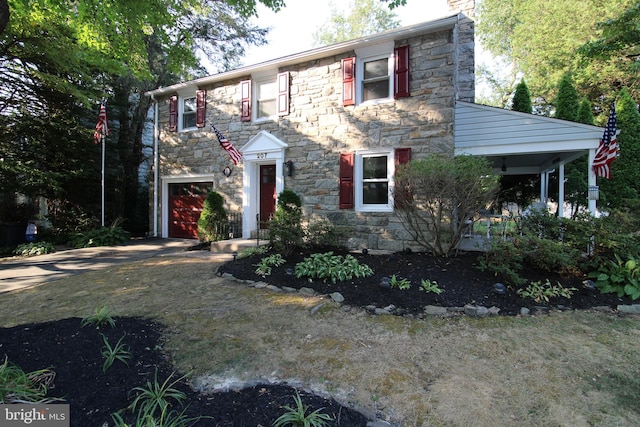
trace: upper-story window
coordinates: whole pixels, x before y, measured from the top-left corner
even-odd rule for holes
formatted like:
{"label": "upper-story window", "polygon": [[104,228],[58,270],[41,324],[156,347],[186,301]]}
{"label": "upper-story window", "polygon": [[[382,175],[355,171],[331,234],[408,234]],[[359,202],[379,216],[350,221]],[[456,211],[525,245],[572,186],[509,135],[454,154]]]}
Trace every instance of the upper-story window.
{"label": "upper-story window", "polygon": [[268,72],[253,76],[253,80],[245,80],[240,83],[241,95],[242,100],[241,107],[241,121],[249,121],[253,120],[258,121],[273,119],[277,117],[289,114],[289,72],[278,73],[274,72]]}
{"label": "upper-story window", "polygon": [[394,48],[393,43],[384,43],[355,50],[356,56],[342,59],[343,83],[343,105],[357,105],[390,101],[394,99],[410,96],[409,83],[409,47],[405,46]]}
{"label": "upper-story window", "polygon": [[196,97],[195,96],[191,97],[185,98],[180,99],[180,110],[179,115],[181,118],[181,123],[180,130],[183,130],[196,127],[196,113],[197,109],[196,102]]}
{"label": "upper-story window", "polygon": [[206,119],[206,90],[197,90],[186,93],[182,93],[177,96],[172,96],[169,100],[169,131],[186,131],[204,127]]}

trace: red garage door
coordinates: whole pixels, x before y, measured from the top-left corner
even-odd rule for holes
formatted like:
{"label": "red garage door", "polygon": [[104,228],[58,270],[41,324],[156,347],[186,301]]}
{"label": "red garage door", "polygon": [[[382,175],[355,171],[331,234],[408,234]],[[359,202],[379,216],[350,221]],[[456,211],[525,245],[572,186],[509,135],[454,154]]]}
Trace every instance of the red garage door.
{"label": "red garage door", "polygon": [[197,231],[197,222],[202,211],[203,205],[207,192],[212,190],[212,183],[181,183],[179,184],[169,184],[169,237],[180,238],[198,238]]}

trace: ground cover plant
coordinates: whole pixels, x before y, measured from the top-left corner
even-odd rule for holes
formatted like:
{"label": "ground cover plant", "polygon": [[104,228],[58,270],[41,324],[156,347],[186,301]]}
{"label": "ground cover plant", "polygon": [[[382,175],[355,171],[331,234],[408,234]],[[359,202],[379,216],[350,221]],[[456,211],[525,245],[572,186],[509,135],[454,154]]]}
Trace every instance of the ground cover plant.
{"label": "ground cover plant", "polygon": [[[640,323],[637,318],[588,310],[564,312],[552,310],[533,317],[503,316],[481,319],[458,316],[451,318],[372,315],[356,304],[340,306],[323,297],[260,289],[217,275],[221,267],[205,257],[186,252],[180,257],[151,259],[76,276],[18,292],[0,294],[0,350],[26,372],[49,368],[56,373],[53,392],[76,402],[71,406],[79,426],[112,423],[111,413],[134,417],[127,409],[136,395],[130,391],[155,380],[156,371],[160,385],[169,377],[189,376],[175,387],[187,394],[184,405],[186,417],[218,416],[226,410],[227,418],[217,418],[219,425],[257,424],[256,414],[274,414],[268,424],[284,414],[284,406],[294,408],[297,390],[310,412],[323,407],[332,417],[346,420],[346,407],[332,405],[331,400],[313,401],[318,396],[330,396],[371,416],[388,420],[394,425],[495,425],[639,425],[640,418],[635,401],[640,386],[636,368],[640,361],[637,345]],[[395,268],[381,272],[391,279],[401,256],[443,293],[417,291],[424,295],[436,296],[459,293],[444,277],[452,276],[469,286],[468,278],[483,274],[462,257],[431,265],[425,263],[430,257],[402,253],[390,262],[388,256],[367,255],[367,263],[374,271],[384,264]],[[100,349],[104,346],[101,333],[113,344],[123,337],[132,355],[128,365],[116,362],[105,373]],[[247,382],[250,386],[243,391],[210,393]],[[395,278],[412,280],[412,289],[421,285],[403,272]],[[89,318],[104,319],[98,329]],[[412,290],[388,289],[404,296]],[[252,264],[247,272],[260,281]],[[279,266],[266,279],[278,276]],[[116,320],[113,328],[106,318]]]}

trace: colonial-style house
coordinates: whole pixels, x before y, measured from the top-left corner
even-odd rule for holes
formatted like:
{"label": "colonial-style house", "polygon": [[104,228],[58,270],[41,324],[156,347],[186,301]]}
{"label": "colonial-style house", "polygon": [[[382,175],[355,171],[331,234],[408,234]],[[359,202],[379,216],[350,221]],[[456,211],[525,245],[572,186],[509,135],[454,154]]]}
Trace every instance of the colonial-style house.
{"label": "colonial-style house", "polygon": [[[349,225],[348,245],[353,248],[400,250],[410,244],[409,237],[393,211],[394,172],[396,165],[434,153],[483,155],[493,159],[499,173],[545,173],[587,152],[595,152],[601,129],[475,105],[473,0],[449,0],[451,15],[417,24],[288,56],[148,92],[155,104],[155,154],[151,222],[154,236],[196,238],[197,221],[205,194],[213,190],[223,195],[227,210],[241,215],[241,230],[235,229],[235,236],[248,238],[264,227],[275,208],[277,195],[286,188],[300,195],[306,219],[326,218],[335,224]],[[524,128],[526,139],[516,140],[515,136]],[[241,161],[234,162],[233,149],[241,153]],[[571,144],[562,139],[570,134]]]}

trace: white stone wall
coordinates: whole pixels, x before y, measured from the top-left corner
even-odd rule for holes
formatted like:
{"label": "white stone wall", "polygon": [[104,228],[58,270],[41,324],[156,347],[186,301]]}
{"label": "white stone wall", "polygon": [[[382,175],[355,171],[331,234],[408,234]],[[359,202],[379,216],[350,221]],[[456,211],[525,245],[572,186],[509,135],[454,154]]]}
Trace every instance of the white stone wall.
{"label": "white stone wall", "polygon": [[[290,71],[290,114],[271,122],[240,122],[240,79],[200,88],[207,89],[207,124],[204,129],[190,132],[168,132],[168,99],[160,100],[159,111],[161,176],[211,175],[215,189],[225,197],[229,210],[241,212],[242,173],[240,164],[229,179],[222,174],[222,169],[231,163],[227,154],[219,145],[209,126],[212,122],[238,149],[261,130],[266,130],[289,145],[284,156],[295,163],[295,175],[285,178],[285,186],[301,196],[306,217],[326,217],[336,224],[346,224],[354,229],[348,244],[354,248],[400,250],[407,246],[416,250],[394,213],[362,213],[338,208],[339,186],[339,153],[374,147],[412,147],[412,159],[419,159],[430,153],[445,153],[453,156],[453,135],[454,103],[456,96],[473,97],[473,29],[460,26],[453,30],[445,30],[404,40],[396,40],[396,46],[410,45],[411,97],[369,106],[342,106],[342,73],[340,60],[344,57],[355,56],[353,52],[281,68],[279,72]],[[459,58],[460,53],[471,58]]]}

